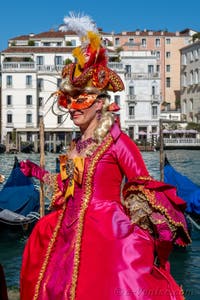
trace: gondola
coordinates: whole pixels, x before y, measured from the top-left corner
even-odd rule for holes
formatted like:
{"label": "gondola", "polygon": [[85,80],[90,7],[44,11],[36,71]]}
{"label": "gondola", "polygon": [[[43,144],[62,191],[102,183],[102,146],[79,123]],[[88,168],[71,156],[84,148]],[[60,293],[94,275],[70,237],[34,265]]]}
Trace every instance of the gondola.
{"label": "gondola", "polygon": [[0,191],[0,226],[1,228],[9,226],[13,228],[18,230],[20,227],[27,228],[29,224],[32,224],[39,219],[39,210],[40,200],[39,191],[36,186],[32,178],[27,177],[22,173],[20,169],[19,164],[17,157],[15,157],[13,168],[8,178],[5,182],[2,189]]}
{"label": "gondola", "polygon": [[2,144],[0,144],[0,153],[4,153],[6,150],[6,146]]}
{"label": "gondola", "polygon": [[179,172],[172,166],[167,157],[165,157],[164,170],[164,182],[172,185],[176,187],[177,191],[177,195],[186,201],[186,216],[187,220],[191,223],[191,225],[200,230],[200,186],[193,182],[191,179],[184,175]]}

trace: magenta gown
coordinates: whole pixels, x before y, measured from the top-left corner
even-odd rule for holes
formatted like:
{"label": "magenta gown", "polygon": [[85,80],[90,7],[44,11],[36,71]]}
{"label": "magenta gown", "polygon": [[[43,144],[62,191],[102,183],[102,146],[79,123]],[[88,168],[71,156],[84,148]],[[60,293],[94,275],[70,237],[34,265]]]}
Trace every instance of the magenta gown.
{"label": "magenta gown", "polygon": [[[102,143],[91,156],[81,160],[75,166],[73,176],[68,173],[66,166],[66,157],[61,156],[61,172],[57,177],[52,204],[54,211],[40,219],[36,225],[26,245],[23,256],[20,284],[21,300],[109,300],[162,299],[166,300],[184,299],[182,291],[170,274],[168,258],[173,243],[184,245],[190,242],[182,209],[185,203],[176,196],[174,188],[154,180],[150,177],[137,147],[126,134],[122,133],[118,126],[115,124]],[[156,221],[154,225],[156,235],[130,217],[126,205],[122,204],[122,196],[125,200],[132,195],[138,195],[138,191],[145,196],[144,202],[148,204]],[[125,174],[127,181],[123,191],[120,188]],[[37,170],[37,175],[33,172],[38,178],[45,174]],[[155,263],[156,257],[160,259],[159,265]],[[162,222],[163,215],[168,223]],[[80,165],[82,165],[83,174],[82,174]]]}

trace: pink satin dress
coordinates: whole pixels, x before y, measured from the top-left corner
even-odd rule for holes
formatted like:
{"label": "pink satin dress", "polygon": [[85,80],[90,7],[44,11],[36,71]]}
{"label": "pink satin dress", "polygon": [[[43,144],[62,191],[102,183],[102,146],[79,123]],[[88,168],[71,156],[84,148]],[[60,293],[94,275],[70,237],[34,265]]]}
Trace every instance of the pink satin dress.
{"label": "pink satin dress", "polygon": [[[23,256],[21,275],[21,300],[118,300],[155,299],[171,300],[184,299],[182,291],[170,274],[168,263],[168,253],[164,266],[160,267],[155,264],[155,239],[149,231],[142,228],[137,224],[132,223],[122,203],[122,182],[125,175],[129,182],[136,181],[127,186],[127,192],[132,187],[148,185],[146,189],[153,191],[157,190],[157,196],[160,207],[164,208],[173,220],[173,224],[184,224],[181,228],[183,232],[177,238],[183,245],[187,243],[187,230],[184,223],[184,217],[178,206],[184,204],[175,196],[174,191],[162,196],[163,184],[148,181],[149,175],[141,156],[135,144],[115,125],[103,142],[90,157],[84,159],[84,163],[82,180],[78,182],[66,175],[63,180],[62,171],[57,178],[57,184],[53,202],[55,210],[38,221],[26,245]],[[72,195],[66,196],[66,190],[73,185]],[[172,202],[175,197],[175,204]],[[64,169],[64,174],[68,171]]]}

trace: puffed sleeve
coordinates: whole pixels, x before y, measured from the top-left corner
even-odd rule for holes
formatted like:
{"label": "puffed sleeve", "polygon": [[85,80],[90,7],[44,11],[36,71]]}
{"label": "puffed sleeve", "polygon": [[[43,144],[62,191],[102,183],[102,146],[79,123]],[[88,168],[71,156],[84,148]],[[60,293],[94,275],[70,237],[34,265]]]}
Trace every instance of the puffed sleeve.
{"label": "puffed sleeve", "polygon": [[116,153],[118,161],[123,172],[127,178],[129,180],[140,176],[147,177],[149,176],[149,173],[147,169],[141,154],[137,146],[126,134],[122,133],[121,133],[119,138],[116,140],[115,145]]}

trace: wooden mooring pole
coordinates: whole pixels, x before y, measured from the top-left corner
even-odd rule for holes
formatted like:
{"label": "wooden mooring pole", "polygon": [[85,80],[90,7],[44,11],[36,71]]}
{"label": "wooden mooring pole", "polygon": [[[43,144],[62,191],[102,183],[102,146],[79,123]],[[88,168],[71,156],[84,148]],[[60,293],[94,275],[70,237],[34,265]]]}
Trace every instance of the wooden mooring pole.
{"label": "wooden mooring pole", "polygon": [[163,131],[163,123],[161,118],[159,121],[160,138],[160,181],[164,181],[164,146]]}
{"label": "wooden mooring pole", "polygon": [[[44,123],[43,116],[40,116],[39,128],[40,144],[40,167],[43,168],[45,167],[45,159],[44,142]],[[40,217],[44,216],[45,212],[45,202],[44,187],[44,183],[42,182],[40,182]]]}

